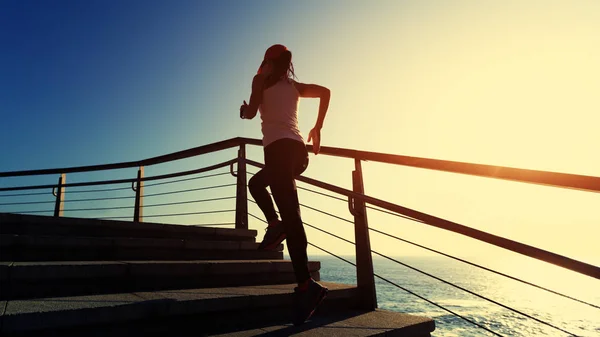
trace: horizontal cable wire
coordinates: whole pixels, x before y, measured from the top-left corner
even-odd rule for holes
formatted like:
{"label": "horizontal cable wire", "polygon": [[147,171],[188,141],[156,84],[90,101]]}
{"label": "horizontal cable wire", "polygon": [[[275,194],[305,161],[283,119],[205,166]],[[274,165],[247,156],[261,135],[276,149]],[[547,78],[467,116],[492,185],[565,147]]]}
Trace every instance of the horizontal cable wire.
{"label": "horizontal cable wire", "polygon": [[[305,222],[303,222],[303,224],[322,232],[323,232],[339,239],[346,242],[354,245],[355,243],[339,236],[335,234],[331,233],[327,231],[316,227]],[[269,223],[268,222],[250,213],[248,213],[248,214],[256,219],[265,223]],[[279,215],[279,212],[275,212],[278,213]]]}
{"label": "horizontal cable wire", "polygon": [[[461,287],[422,271],[395,260],[377,252],[373,251],[372,252],[383,257],[391,260],[404,266],[419,272],[462,290],[514,312],[534,320],[539,323],[543,324],[573,336],[576,336],[570,332],[543,321],[524,313],[495,301],[487,298]],[[524,283],[576,301],[595,307],[595,305],[553,291],[507,275],[493,271],[487,268],[473,264],[469,262],[459,259],[450,256],[436,251],[438,253],[467,263],[496,273]],[[424,222],[423,221],[383,210],[373,207],[366,207],[381,212],[420,222]],[[308,206],[300,204],[303,206],[314,210],[348,222],[348,220],[339,217],[316,209]],[[342,238],[338,236],[305,223],[307,225],[347,242],[352,243],[351,241]],[[334,198],[342,201],[343,199],[307,189],[306,190]],[[375,230],[377,232],[387,235],[388,234]],[[418,245],[420,247],[430,250],[431,249]],[[406,240],[400,239],[401,240],[407,242]],[[254,217],[258,219],[255,215]],[[259,220],[266,222],[260,219]]]}
{"label": "horizontal cable wire", "polygon": [[[308,191],[325,196],[335,199],[340,200],[346,202],[347,200],[342,198],[331,195],[325,193],[319,192],[298,186],[296,187],[299,189],[300,189]],[[254,173],[247,171],[247,173],[253,176],[257,173]]]}
{"label": "horizontal cable wire", "polygon": [[105,189],[85,190],[75,190],[75,191],[68,189],[65,190],[64,193],[67,194],[83,193],[102,192],[114,191],[123,190],[129,190],[132,188],[128,187],[123,187],[121,188],[109,188]]}
{"label": "horizontal cable wire", "polygon": [[576,335],[570,332],[556,326],[550,323],[548,323],[516,309],[510,307],[501,303],[478,294],[472,291],[444,280],[438,277],[394,259],[378,252],[371,250],[371,252],[384,258],[394,262],[408,268],[428,276],[446,284],[466,292],[470,294],[497,305],[533,320],[537,322],[553,328],[562,332],[576,337]]}
{"label": "horizontal cable wire", "polygon": [[[538,248],[489,233],[444,219],[440,218],[379,199],[306,177],[296,177],[300,180],[340,194],[364,201],[388,210],[422,220],[426,224],[472,238],[502,248],[542,261],[560,266],[578,273],[594,277],[598,276],[598,267]],[[261,167],[262,164],[247,160],[248,163]]]}
{"label": "horizontal cable wire", "polygon": [[206,187],[191,189],[174,191],[150,194],[145,194],[144,197],[163,195],[186,192],[203,190],[219,188],[226,187],[235,186],[238,184],[234,183],[232,184],[218,185],[214,186]]}
{"label": "horizontal cable wire", "polygon": [[[237,184],[228,184],[226,185],[221,185],[194,189],[182,190],[167,192],[151,194],[145,194],[143,198],[148,197],[160,195],[172,194],[176,193],[194,191],[211,189],[231,186],[235,186]],[[116,197],[98,198],[80,199],[68,200],[63,200],[63,202],[71,202],[92,201],[107,200],[128,199],[135,198],[135,196],[126,196],[124,197]],[[50,201],[53,203],[55,201]]]}
{"label": "horizontal cable wire", "polygon": [[457,313],[438,304],[403,287],[375,273],[374,272],[374,276],[382,280],[403,290],[408,293],[421,299],[433,305],[438,307],[443,310],[470,323],[475,325],[480,328],[496,336],[503,337],[503,336],[486,327],[471,320]]}
{"label": "horizontal cable wire", "polygon": [[444,256],[473,266],[519,282],[551,293],[557,295],[588,305],[595,308],[600,309],[600,306],[566,295],[544,287],[523,280],[494,270],[474,263],[468,261],[442,252],[410,241],[384,232],[373,228],[368,229],[375,232],[398,240],[421,248]]}
{"label": "horizontal cable wire", "polygon": [[216,226],[225,226],[236,225],[236,223],[234,222],[231,222],[227,223],[221,223],[203,224],[196,224],[192,226],[201,226],[205,227]]}
{"label": "horizontal cable wire", "polygon": [[68,200],[70,199],[63,200],[62,202],[66,203],[77,202],[92,201],[111,200],[128,199],[132,199],[136,197],[134,196],[124,196],[120,197],[112,197],[98,198],[78,199]]}
{"label": "horizontal cable wire", "polygon": [[327,231],[316,227],[305,222],[302,223],[316,230],[323,232],[341,240],[351,244],[354,245],[355,245],[355,243],[347,239],[341,237],[335,234],[331,233]]}
{"label": "horizontal cable wire", "polygon": [[0,197],[14,197],[23,196],[40,195],[45,195],[49,193],[47,192],[38,192],[36,193],[28,193],[14,194],[0,195]]}
{"label": "horizontal cable wire", "polygon": [[[345,202],[347,200],[340,197],[338,197],[331,195],[325,193],[319,192],[298,186],[297,187],[297,188],[305,190],[318,194],[329,197],[335,199],[340,200]],[[248,171],[246,173],[253,176],[257,173],[253,173]]]}
{"label": "horizontal cable wire", "polygon": [[[366,208],[372,209],[381,212],[414,221],[424,223],[422,220],[416,219],[406,216],[377,208],[372,206],[366,205]],[[331,198],[342,201],[347,202],[347,199],[342,198],[334,196],[329,194],[316,191],[308,188],[304,188],[299,186],[297,186],[297,188],[308,191],[313,193],[322,195]]]}
{"label": "horizontal cable wire", "polygon": [[329,216],[349,223],[354,224],[354,222],[352,221],[338,216],[324,211],[319,210],[315,208],[299,203],[299,205],[310,209],[318,212]]}
{"label": "horizontal cable wire", "polygon": [[[488,328],[473,321],[440,305],[405,288],[389,280],[374,273],[373,275],[378,278],[403,290],[408,293],[421,299],[441,309],[474,325],[491,333],[496,336],[505,337],[493,331]],[[308,244],[322,251],[331,255],[356,267],[356,264],[326,250],[309,242]]]}
{"label": "horizontal cable wire", "polygon": [[[381,212],[396,216],[402,218],[422,223],[424,223],[424,221],[399,214],[373,207],[373,206],[366,205],[366,208],[372,209]],[[337,200],[347,202],[348,200],[343,198],[332,195],[326,193],[320,192],[307,188],[299,186],[297,186],[297,188],[303,190],[324,196]],[[248,172],[247,173],[251,175],[255,175],[254,173]]]}
{"label": "horizontal cable wire", "polygon": [[171,216],[190,215],[209,214],[235,212],[235,209],[231,210],[223,210],[207,211],[199,212],[179,213],[171,214],[151,215],[146,215],[142,216],[145,218],[154,217],[166,217]]}
{"label": "horizontal cable wire", "polygon": [[[499,272],[493,270],[477,264],[455,257],[433,249],[412,242],[372,228],[368,229],[378,233],[410,244],[436,253],[482,269],[508,278],[534,287],[554,294],[595,308],[600,309],[600,306],[569,296],[547,288],[534,284],[512,276]],[[332,214],[301,204],[300,205],[330,216],[353,224],[353,222]],[[408,219],[421,222],[419,220],[406,217]],[[313,226],[310,227],[323,231]],[[257,203],[249,199],[252,203]],[[326,232],[327,233],[334,236],[333,234]],[[395,214],[390,212],[391,215]]]}
{"label": "horizontal cable wire", "polygon": [[231,197],[226,197],[216,198],[204,199],[188,201],[175,202],[158,204],[144,205],[140,207],[144,207],[142,208],[154,207],[170,205],[187,204],[192,203],[196,203],[214,201],[231,199],[235,199],[236,197],[237,196],[233,196]]}
{"label": "horizontal cable wire", "polygon": [[[190,201],[176,202],[157,204],[148,205],[140,206],[143,208],[155,207],[162,206],[183,204],[196,203],[222,200],[233,199],[237,197],[223,197],[221,198],[216,198],[197,200]],[[74,211],[91,211],[102,210],[125,209],[131,209],[136,207],[134,206],[117,206],[115,207],[110,207],[90,208],[68,209],[64,210],[69,212]],[[54,212],[51,210],[47,210],[45,211],[34,211],[18,212],[23,214],[32,213]],[[71,200],[71,202],[76,201],[101,200],[99,199],[84,199],[80,200]],[[126,217],[117,217],[120,218],[128,218]],[[144,217],[149,217],[148,215]]]}
{"label": "horizontal cable wire", "polygon": [[68,209],[63,210],[66,212],[85,211],[107,210],[120,209],[132,209],[136,207],[134,206],[118,206],[114,207],[110,207],[92,208],[88,208]]}
{"label": "horizontal cable wire", "polygon": [[21,211],[15,212],[18,214],[32,214],[39,213],[54,212],[54,210],[41,210],[37,211]]}
{"label": "horizontal cable wire", "polygon": [[[315,211],[329,216],[349,223],[354,224],[354,222],[352,221],[333,214],[314,208],[310,206],[305,205],[301,203],[299,203],[299,205],[310,209]],[[248,201],[253,202],[251,203],[257,204],[254,200],[248,199]],[[272,194],[270,193],[269,193],[270,195]]]}
{"label": "horizontal cable wire", "polygon": [[[168,179],[188,175],[201,173],[211,171],[228,166],[236,162],[238,159],[233,159],[222,163],[198,169],[156,176],[141,178],[145,182],[155,180]],[[136,177],[127,179],[110,180],[75,183],[66,183],[61,186],[71,189],[69,188],[84,186],[89,186],[113,184],[122,184],[126,183],[128,184],[137,181]],[[55,184],[50,185],[46,185],[24,186],[16,187],[0,188],[0,192],[21,190],[40,189],[49,189],[59,187]],[[80,171],[72,171],[77,168],[66,168],[67,172],[62,173],[75,172],[80,172],[95,171],[96,169]],[[15,173],[29,172],[25,175],[30,175],[32,171],[22,171]],[[0,176],[3,174],[0,171]],[[49,171],[55,171],[54,169]],[[41,174],[47,174],[46,172]]]}
{"label": "horizontal cable wire", "polygon": [[231,173],[229,172],[223,172],[225,173],[221,173],[203,176],[198,177],[186,178],[172,181],[164,182],[149,184],[144,184],[144,187],[147,187],[161,185],[179,182],[193,180],[205,178],[219,176],[224,175],[228,175]]}
{"label": "horizontal cable wire", "polygon": [[321,195],[334,199],[342,201],[347,202],[347,199],[346,199],[339,197],[334,196],[329,194],[316,191],[306,188],[298,186],[297,187],[297,188],[303,190],[311,192],[317,194]]}
{"label": "horizontal cable wire", "polygon": [[[353,224],[355,223],[351,221],[340,217],[333,214],[316,209],[309,206],[304,205],[300,203],[299,205],[316,211],[321,213],[338,219],[349,223]],[[251,203],[257,204],[254,200],[248,199],[248,201],[253,202]]]}
{"label": "horizontal cable wire", "polygon": [[[366,205],[366,208],[372,209],[381,212],[396,216],[402,218],[403,218],[414,221],[424,223],[422,220],[416,219],[406,216],[377,208],[376,208],[372,206]],[[346,199],[325,193],[316,191],[311,189],[299,186],[297,186],[297,188],[303,190],[324,196],[337,200],[347,202],[347,199]],[[247,173],[251,175],[255,175],[255,173],[247,172]]]}
{"label": "horizontal cable wire", "polygon": [[[144,205],[140,207],[144,208],[163,206],[183,204],[196,203],[214,201],[231,199],[235,199],[237,197],[233,196],[234,197],[228,197],[205,199],[188,201],[178,202],[164,203],[160,204]],[[118,206],[116,207],[110,207],[90,208],[68,209],[64,210],[69,212],[76,211],[91,211],[102,210],[125,209],[131,209],[136,207],[134,206]],[[44,211],[34,211],[18,212],[21,213],[36,213],[49,212],[53,212],[53,210],[48,210]]]}
{"label": "horizontal cable wire", "polygon": [[[370,230],[396,239],[416,246],[439,254],[468,264],[482,269],[508,278],[560,296],[595,308],[600,309],[600,306],[560,293],[556,291],[531,283],[509,275],[499,272],[493,270],[479,265],[444,253],[409,241],[369,227]],[[314,208],[300,203],[300,205],[332,217],[354,224],[354,222],[348,220],[332,214]],[[415,219],[372,207],[367,206],[367,208],[397,216],[419,222],[424,222],[420,220]],[[336,237],[350,243],[353,243],[338,236],[305,223],[306,225]],[[568,334],[572,334],[570,332],[562,330],[554,326],[550,325],[550,326]],[[522,313],[520,313],[532,319],[537,320],[537,319]],[[256,204],[253,200],[247,199],[252,202]],[[538,321],[544,324],[549,324],[544,322]],[[500,303],[494,303],[502,306]],[[374,252],[374,253],[378,254],[380,253]],[[462,289],[468,292],[468,290]]]}
{"label": "horizontal cable wire", "polygon": [[39,201],[35,202],[24,202],[6,203],[0,203],[0,206],[4,206],[19,205],[23,205],[40,204],[44,204],[55,203],[55,201]]}
{"label": "horizontal cable wire", "polygon": [[133,221],[133,216],[121,216],[119,217],[104,217],[98,218],[96,219],[102,220],[119,219],[132,219]]}
{"label": "horizontal cable wire", "polygon": [[[200,212],[182,213],[171,214],[153,215],[144,215],[143,218],[161,217],[176,216],[190,215],[209,214],[222,213],[229,212],[233,212],[236,210],[219,210],[215,211],[208,211]],[[100,219],[119,219],[132,218],[132,216],[123,216],[121,217],[104,217]]]}
{"label": "horizontal cable wire", "polygon": [[260,218],[250,213],[247,214],[254,218],[260,221],[266,223],[264,224],[268,224],[268,222],[267,221]]}
{"label": "horizontal cable wire", "polygon": [[[371,252],[385,258],[418,272],[461,290],[487,301],[500,306],[506,309],[514,312],[521,315],[534,320],[539,323],[543,324],[573,336],[577,336],[570,332],[536,318],[520,311],[507,306],[494,300],[493,300],[462,287],[449,282],[442,279],[426,272],[403,263],[371,249]],[[306,223],[302,222],[306,225],[344,241],[351,244],[356,245],[352,242],[339,236]]]}
{"label": "horizontal cable wire", "polygon": [[[467,289],[449,282],[419,269],[403,263],[371,249],[371,252],[382,257],[397,263],[418,272],[430,277],[468,293],[497,305],[526,317],[534,320],[539,323],[544,324],[565,333],[575,336],[575,335],[567,331],[522,312],[518,310],[514,309],[496,301],[483,296],[476,293]],[[349,243],[356,244],[337,235],[331,233],[308,224],[304,222],[304,224],[342,240]]]}

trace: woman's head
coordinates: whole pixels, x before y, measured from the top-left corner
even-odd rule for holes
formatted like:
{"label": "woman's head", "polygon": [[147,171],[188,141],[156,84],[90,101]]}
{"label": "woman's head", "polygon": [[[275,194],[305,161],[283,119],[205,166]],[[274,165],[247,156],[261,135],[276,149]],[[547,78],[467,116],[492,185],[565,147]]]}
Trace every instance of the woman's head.
{"label": "woman's head", "polygon": [[263,60],[258,70],[258,74],[264,74],[269,77],[279,78],[283,77],[290,78],[296,78],[292,62],[292,54],[286,47],[280,44],[275,44],[267,49]]}

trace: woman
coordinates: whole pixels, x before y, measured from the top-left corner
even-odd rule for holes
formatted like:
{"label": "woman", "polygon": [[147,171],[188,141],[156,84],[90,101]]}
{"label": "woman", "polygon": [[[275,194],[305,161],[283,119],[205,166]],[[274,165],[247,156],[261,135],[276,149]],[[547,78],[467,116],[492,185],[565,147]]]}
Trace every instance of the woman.
{"label": "woman", "polygon": [[[286,240],[298,285],[295,289],[295,305],[294,324],[301,324],[309,318],[326,295],[327,289],[312,279],[309,274],[307,252],[307,240],[301,216],[295,182],[295,177],[304,172],[308,165],[308,154],[304,140],[299,129],[297,116],[299,97],[307,97],[320,98],[319,111],[316,124],[309,134],[308,143],[312,140],[314,155],[318,154],[320,147],[320,133],[329,104],[330,92],[327,88],[312,84],[305,84],[294,81],[294,71],[291,52],[284,45],[276,44],[267,49],[263,60],[252,82],[252,92],[249,105],[245,100],[239,111],[243,119],[253,119],[259,110],[261,112],[265,167],[250,179],[248,186],[251,194],[264,214],[268,223],[267,231],[259,247],[262,250],[271,250],[276,248],[282,241]],[[273,197],[281,215],[281,222],[274,208],[273,202],[265,187],[270,186]]]}

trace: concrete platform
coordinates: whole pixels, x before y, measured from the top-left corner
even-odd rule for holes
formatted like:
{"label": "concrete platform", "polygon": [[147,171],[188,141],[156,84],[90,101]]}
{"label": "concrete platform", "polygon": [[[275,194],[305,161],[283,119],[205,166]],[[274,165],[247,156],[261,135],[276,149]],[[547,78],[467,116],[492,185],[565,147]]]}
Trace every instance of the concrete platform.
{"label": "concrete platform", "polygon": [[[301,337],[362,337],[369,336],[428,337],[435,328],[435,323],[431,318],[416,316],[381,310],[371,312],[355,311],[349,311],[315,317],[303,325],[297,327],[290,324],[265,326],[257,329],[252,329],[221,334],[208,334],[217,337],[249,337],[253,336],[274,337],[296,336]],[[192,332],[185,336],[195,336]]]}
{"label": "concrete platform", "polygon": [[[281,285],[178,290],[168,291],[142,292],[102,295],[50,298],[7,301],[5,313],[0,317],[2,328],[1,335],[41,331],[49,329],[72,328],[132,322],[149,318],[155,322],[163,318],[196,315],[194,321],[198,322],[199,313],[203,317],[209,314],[229,313],[237,311],[251,314],[255,310],[287,311],[292,303],[293,284]],[[329,283],[324,283],[330,290],[327,302],[333,302],[337,300],[352,299],[357,292],[354,286]],[[238,316],[227,316],[236,320],[241,318]]]}

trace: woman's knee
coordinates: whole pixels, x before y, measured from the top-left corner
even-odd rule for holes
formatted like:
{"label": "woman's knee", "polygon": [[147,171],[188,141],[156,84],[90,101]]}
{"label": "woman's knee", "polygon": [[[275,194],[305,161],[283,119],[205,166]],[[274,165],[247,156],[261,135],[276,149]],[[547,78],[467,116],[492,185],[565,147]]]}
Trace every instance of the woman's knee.
{"label": "woman's knee", "polygon": [[257,177],[256,175],[249,179],[248,183],[248,187],[251,193],[253,193],[253,191],[258,191],[262,189],[266,189],[267,185],[260,179],[256,178]]}
{"label": "woman's knee", "polygon": [[248,183],[248,187],[251,192],[256,189],[259,188],[259,185],[257,181],[253,175],[253,177],[249,179]]}

